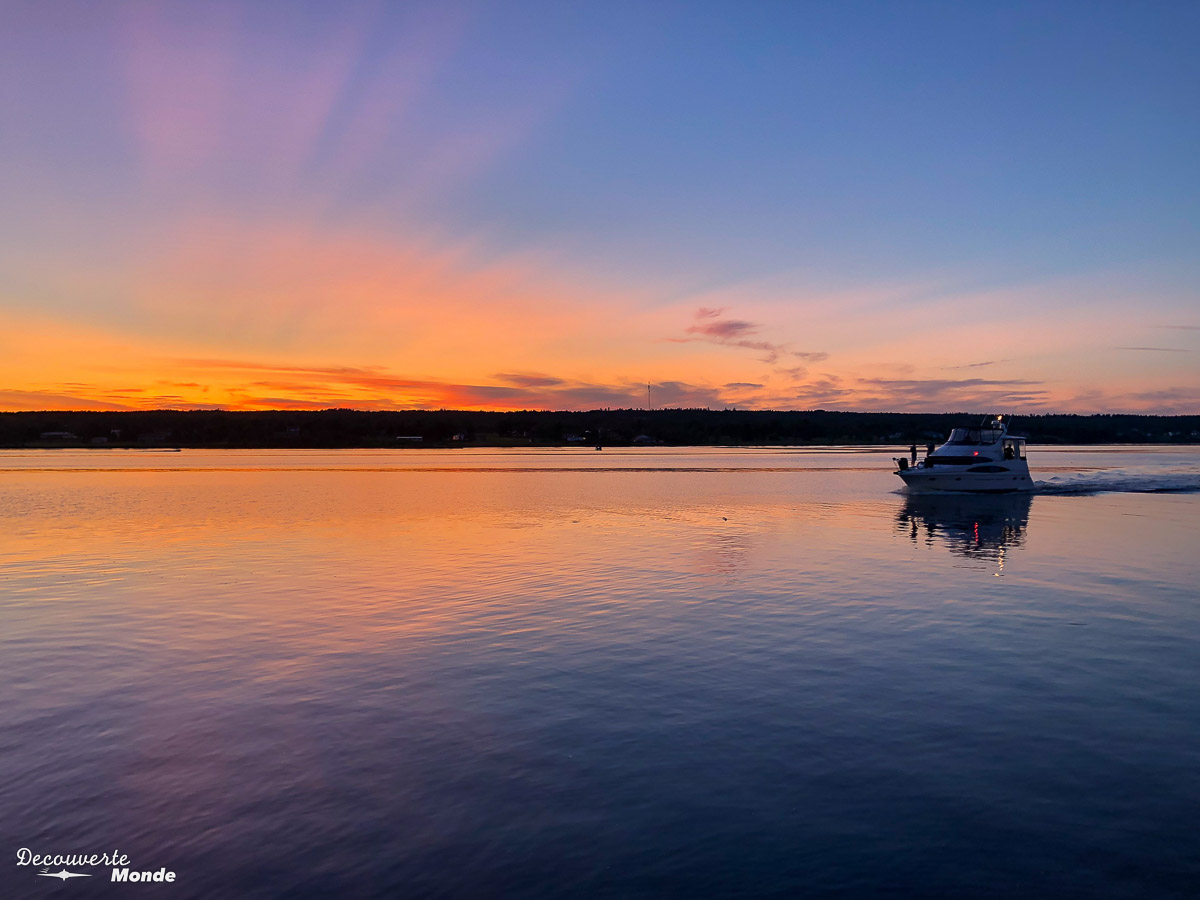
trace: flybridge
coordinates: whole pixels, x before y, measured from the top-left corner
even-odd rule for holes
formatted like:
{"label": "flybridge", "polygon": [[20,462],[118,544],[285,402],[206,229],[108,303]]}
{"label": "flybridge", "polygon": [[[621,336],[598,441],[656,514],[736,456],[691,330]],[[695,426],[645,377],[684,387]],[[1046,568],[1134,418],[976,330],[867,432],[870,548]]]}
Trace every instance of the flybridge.
{"label": "flybridge", "polygon": [[1005,434],[1005,429],[1002,427],[954,428],[946,442],[947,445],[990,445],[999,440]]}

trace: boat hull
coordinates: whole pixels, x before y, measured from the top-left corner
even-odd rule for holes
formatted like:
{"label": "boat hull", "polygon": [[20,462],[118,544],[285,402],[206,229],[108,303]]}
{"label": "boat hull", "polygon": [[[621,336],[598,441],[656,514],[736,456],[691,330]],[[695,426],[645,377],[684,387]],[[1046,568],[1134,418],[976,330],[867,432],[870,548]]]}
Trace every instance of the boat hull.
{"label": "boat hull", "polygon": [[903,480],[908,493],[1012,493],[1033,491],[1035,487],[1027,466],[1006,468],[1004,472],[992,473],[969,472],[961,469],[934,466],[929,468],[915,467],[897,471],[897,475]]}

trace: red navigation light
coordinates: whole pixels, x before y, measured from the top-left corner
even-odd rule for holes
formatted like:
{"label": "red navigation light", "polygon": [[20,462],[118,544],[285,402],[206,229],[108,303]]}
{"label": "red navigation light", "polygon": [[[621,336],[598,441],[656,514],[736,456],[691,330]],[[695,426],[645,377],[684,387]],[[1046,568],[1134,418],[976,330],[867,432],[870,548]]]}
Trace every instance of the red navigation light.
{"label": "red navigation light", "polygon": [[979,456],[978,451],[974,451],[973,454],[973,456]]}

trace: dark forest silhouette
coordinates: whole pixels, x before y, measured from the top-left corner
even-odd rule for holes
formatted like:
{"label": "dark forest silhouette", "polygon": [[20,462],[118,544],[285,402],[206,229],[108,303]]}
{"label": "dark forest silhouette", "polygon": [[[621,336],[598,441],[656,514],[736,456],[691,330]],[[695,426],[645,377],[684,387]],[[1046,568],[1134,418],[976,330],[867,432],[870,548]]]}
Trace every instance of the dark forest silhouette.
{"label": "dark forest silhouette", "polygon": [[[336,409],[319,411],[57,411],[0,413],[0,447],[117,446],[283,448],[614,445],[745,445],[910,444],[943,439],[951,427],[980,420],[985,413],[871,413],[828,411],[762,411],[693,409],[490,412],[447,410],[372,411]],[[1036,444],[1139,443],[1200,443],[1200,416],[1090,415],[1050,415],[1012,416],[1013,430]]]}

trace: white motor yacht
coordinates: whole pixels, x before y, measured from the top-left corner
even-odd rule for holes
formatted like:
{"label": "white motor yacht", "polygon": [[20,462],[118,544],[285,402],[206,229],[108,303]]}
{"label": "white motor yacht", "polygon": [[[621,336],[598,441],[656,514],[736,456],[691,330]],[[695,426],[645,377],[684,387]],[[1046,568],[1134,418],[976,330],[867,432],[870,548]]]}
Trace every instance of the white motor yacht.
{"label": "white motor yacht", "polygon": [[909,492],[958,492],[1003,493],[1034,490],[1034,484],[1027,464],[1025,438],[1009,435],[1007,425],[1000,416],[986,419],[980,426],[954,428],[945,443],[928,453],[923,460],[917,461],[915,449],[911,458],[896,458],[896,474],[903,480]]}

